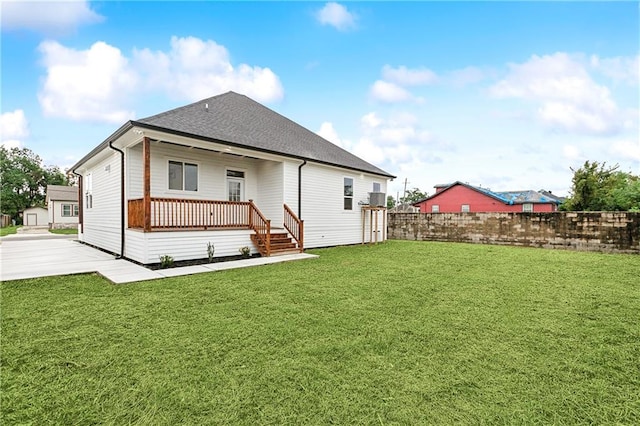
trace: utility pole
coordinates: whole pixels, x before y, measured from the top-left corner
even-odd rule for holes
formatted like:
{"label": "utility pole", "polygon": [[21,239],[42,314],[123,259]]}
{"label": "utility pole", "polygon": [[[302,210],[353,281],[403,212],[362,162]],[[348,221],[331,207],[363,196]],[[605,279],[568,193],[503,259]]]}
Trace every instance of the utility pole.
{"label": "utility pole", "polygon": [[408,182],[407,178],[405,178],[404,185],[404,189],[403,198],[406,199],[407,187]]}

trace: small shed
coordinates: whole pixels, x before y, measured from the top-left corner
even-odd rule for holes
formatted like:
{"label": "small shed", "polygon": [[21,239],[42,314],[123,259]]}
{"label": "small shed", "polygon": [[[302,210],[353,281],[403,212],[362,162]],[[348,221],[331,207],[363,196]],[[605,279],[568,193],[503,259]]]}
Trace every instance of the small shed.
{"label": "small shed", "polygon": [[24,210],[23,213],[23,226],[48,226],[48,210],[42,207],[32,207]]}

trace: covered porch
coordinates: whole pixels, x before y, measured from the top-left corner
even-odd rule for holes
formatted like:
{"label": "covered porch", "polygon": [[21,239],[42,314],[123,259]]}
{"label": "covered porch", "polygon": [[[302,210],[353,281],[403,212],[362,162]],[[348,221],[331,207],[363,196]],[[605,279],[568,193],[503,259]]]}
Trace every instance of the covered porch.
{"label": "covered porch", "polygon": [[[128,149],[129,183],[127,194],[127,229],[147,233],[186,231],[251,231],[251,241],[262,257],[280,253],[304,250],[304,222],[283,202],[282,187],[282,174],[277,162],[250,157],[247,161],[237,154],[232,156],[223,152],[199,150],[198,157],[194,156],[192,148],[153,140],[144,136],[141,143]],[[243,200],[247,193],[260,196],[260,205],[266,207],[269,215],[260,210],[253,199]],[[182,191],[174,191],[172,179],[176,174],[177,169],[184,186]],[[230,178],[228,163],[233,166],[233,173],[243,175]],[[226,174],[226,189],[220,181],[225,182],[222,172]],[[211,197],[226,195],[227,200]],[[217,172],[218,181],[213,184],[213,177]],[[191,177],[187,173],[187,166],[191,167]]]}

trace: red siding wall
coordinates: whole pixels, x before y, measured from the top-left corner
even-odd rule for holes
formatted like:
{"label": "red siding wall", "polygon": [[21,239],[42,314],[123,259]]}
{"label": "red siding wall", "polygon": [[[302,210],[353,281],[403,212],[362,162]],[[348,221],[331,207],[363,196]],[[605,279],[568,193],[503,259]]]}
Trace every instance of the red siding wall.
{"label": "red siding wall", "polygon": [[[432,198],[426,200],[419,204],[420,213],[432,213],[432,205],[439,205],[439,213],[458,213],[462,211],[462,204],[469,204],[469,212],[522,212],[522,204],[507,205],[500,201],[489,196],[485,195],[461,185],[456,185],[442,192],[438,193]],[[546,204],[533,204],[533,212],[551,212],[555,211],[555,205],[551,203]]]}

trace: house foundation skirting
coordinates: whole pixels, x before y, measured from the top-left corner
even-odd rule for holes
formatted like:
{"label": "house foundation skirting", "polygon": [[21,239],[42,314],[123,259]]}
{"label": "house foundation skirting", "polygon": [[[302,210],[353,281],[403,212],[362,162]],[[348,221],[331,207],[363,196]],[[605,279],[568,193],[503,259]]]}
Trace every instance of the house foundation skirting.
{"label": "house foundation skirting", "polygon": [[214,257],[234,256],[240,254],[239,248],[246,246],[250,248],[251,254],[259,253],[251,240],[252,230],[222,230],[204,231],[200,230],[188,231],[165,231],[143,232],[139,230],[127,229],[125,233],[126,242],[125,249],[125,257],[133,260],[142,264],[159,263],[160,256],[169,255],[176,261],[203,259],[208,257],[207,244],[211,243],[214,247]]}

